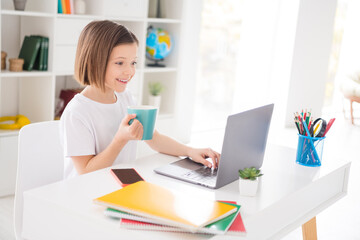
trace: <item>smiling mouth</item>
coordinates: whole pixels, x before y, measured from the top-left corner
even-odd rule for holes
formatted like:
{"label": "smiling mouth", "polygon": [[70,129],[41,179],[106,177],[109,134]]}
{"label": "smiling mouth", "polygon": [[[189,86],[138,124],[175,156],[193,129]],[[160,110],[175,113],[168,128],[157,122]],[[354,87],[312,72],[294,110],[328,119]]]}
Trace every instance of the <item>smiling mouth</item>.
{"label": "smiling mouth", "polygon": [[122,83],[128,83],[129,79],[119,79],[117,78],[116,80]]}

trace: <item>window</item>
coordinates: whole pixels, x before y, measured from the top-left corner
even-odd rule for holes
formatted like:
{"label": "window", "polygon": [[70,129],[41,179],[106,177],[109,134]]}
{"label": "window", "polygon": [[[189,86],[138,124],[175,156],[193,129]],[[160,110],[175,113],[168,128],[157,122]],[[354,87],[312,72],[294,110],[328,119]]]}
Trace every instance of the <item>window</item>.
{"label": "window", "polygon": [[242,8],[243,0],[205,0],[203,3],[202,22],[200,36],[200,61],[198,64],[198,69],[193,128],[193,132],[224,128],[227,116],[231,113],[232,108],[233,92],[235,85],[235,69],[237,57],[237,53],[240,37],[241,30]]}

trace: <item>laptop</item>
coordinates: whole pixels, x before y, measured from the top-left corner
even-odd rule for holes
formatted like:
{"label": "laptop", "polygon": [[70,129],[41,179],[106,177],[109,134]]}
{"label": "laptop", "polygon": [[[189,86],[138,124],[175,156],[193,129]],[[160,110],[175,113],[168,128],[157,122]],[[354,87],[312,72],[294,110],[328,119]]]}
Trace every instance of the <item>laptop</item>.
{"label": "laptop", "polygon": [[185,158],[154,169],[156,173],[191,183],[198,184],[209,188],[216,189],[226,185],[238,179],[238,170],[248,167],[254,167],[259,168],[262,166],[267,140],[269,128],[273,111],[274,104],[270,104],[228,116],[218,169],[212,169],[195,162],[188,158]]}

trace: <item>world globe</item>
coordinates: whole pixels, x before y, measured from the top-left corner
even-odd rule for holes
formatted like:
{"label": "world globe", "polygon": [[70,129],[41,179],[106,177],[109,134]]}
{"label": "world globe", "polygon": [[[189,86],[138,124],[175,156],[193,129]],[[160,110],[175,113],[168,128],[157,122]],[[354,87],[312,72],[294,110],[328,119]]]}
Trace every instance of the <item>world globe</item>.
{"label": "world globe", "polygon": [[166,66],[158,63],[158,62],[163,60],[168,56],[171,51],[173,47],[173,40],[171,36],[168,32],[163,29],[159,28],[153,28],[151,25],[148,29],[146,40],[146,55],[147,57],[156,62],[153,64],[148,64],[148,66],[162,67]]}

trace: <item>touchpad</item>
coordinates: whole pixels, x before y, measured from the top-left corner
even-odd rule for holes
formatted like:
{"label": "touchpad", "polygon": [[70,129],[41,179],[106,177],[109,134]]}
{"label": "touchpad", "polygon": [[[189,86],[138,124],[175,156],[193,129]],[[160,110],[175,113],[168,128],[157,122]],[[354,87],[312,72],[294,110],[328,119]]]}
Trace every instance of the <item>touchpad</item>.
{"label": "touchpad", "polygon": [[191,170],[195,170],[200,168],[204,166],[200,163],[195,162],[188,158],[184,158],[186,159],[182,159],[178,161],[171,163],[171,165],[175,165],[183,168]]}

